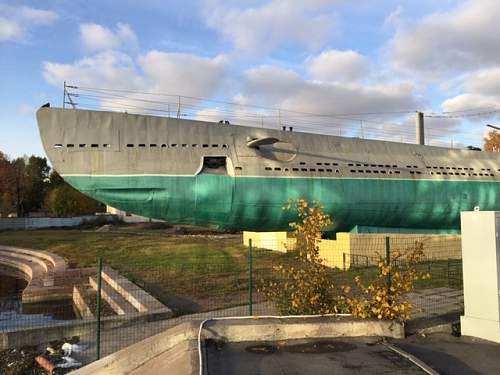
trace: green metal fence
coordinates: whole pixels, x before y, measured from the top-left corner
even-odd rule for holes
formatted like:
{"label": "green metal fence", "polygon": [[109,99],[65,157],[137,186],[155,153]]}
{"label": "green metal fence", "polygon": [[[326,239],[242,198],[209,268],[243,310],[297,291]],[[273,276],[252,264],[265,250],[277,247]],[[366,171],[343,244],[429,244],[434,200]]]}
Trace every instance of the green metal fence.
{"label": "green metal fence", "polygon": [[[127,252],[117,253],[106,249],[98,251],[95,258],[87,264],[87,276],[72,280],[60,281],[75,291],[79,306],[74,305],[75,314],[67,320],[29,318],[29,314],[7,325],[7,319],[0,319],[0,334],[6,330],[19,332],[18,336],[35,337],[34,341],[10,348],[53,346],[58,352],[64,343],[76,342],[86,349],[72,355],[83,364],[91,362],[184,321],[221,317],[249,315],[277,315],[282,314],[262,292],[262,284],[271,281],[282,282],[275,267],[281,265],[291,267],[297,266],[297,253],[293,248],[277,251],[275,242],[242,245],[242,238],[233,234],[234,245],[226,246],[221,242],[220,251],[203,251],[217,240],[217,235],[195,237],[195,244],[185,245],[180,241],[176,248],[166,248],[163,252],[132,258]],[[414,290],[407,293],[408,300],[414,304],[413,319],[426,318],[461,311],[463,307],[461,258],[445,244],[424,237],[396,243],[387,238],[379,237],[357,249],[322,248],[322,254],[339,267],[332,267],[325,262],[325,271],[336,286],[354,286],[354,279],[359,276],[366,284],[378,276],[377,264],[381,261],[387,264],[393,261],[394,251],[405,251],[415,245],[415,241],[423,241],[425,256],[417,265],[418,270],[430,273],[431,279],[417,281]],[[61,336],[55,341],[51,335],[58,328]],[[391,286],[391,274],[386,275],[387,289]],[[23,313],[29,311],[28,302],[22,309]],[[30,335],[38,330],[44,334]]]}

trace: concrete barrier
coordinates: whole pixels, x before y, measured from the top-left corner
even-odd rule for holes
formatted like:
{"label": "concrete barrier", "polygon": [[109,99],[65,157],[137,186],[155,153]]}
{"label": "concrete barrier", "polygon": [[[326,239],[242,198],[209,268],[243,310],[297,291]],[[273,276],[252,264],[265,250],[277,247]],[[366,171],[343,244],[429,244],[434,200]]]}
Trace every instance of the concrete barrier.
{"label": "concrete barrier", "polygon": [[[424,252],[427,259],[432,260],[461,259],[461,235],[407,234],[391,233],[387,234],[349,233],[337,233],[335,241],[323,239],[318,242],[319,255],[324,260],[324,264],[330,267],[346,270],[353,266],[370,266],[375,265],[379,255],[385,256],[386,248],[386,237],[390,238],[390,249],[403,251],[413,248],[416,241],[423,242]],[[296,244],[295,239],[288,237],[288,232],[243,232],[243,242],[247,247],[251,238],[254,247],[283,252],[295,249]]]}
{"label": "concrete barrier", "polygon": [[114,219],[115,215],[86,215],[88,216],[83,216],[63,218],[41,217],[43,218],[27,218],[23,217],[19,218],[0,218],[0,230],[27,230],[56,227],[72,227],[81,225],[87,222],[95,220],[97,218],[105,218],[106,221],[110,222]]}
{"label": "concrete barrier", "polygon": [[[215,320],[206,323],[202,332],[202,339],[220,339],[228,342],[271,341],[302,339],[319,339],[346,336],[352,337],[369,336],[381,336],[397,338],[404,338],[404,329],[402,325],[397,323],[377,320],[361,320],[350,317],[320,317],[283,319],[285,318],[260,318],[256,317],[247,319]],[[73,372],[74,375],[112,375],[125,374],[134,375],[152,373],[167,373],[171,375],[198,374],[199,367],[197,348],[197,337],[200,321],[193,321],[184,323],[121,350]]]}

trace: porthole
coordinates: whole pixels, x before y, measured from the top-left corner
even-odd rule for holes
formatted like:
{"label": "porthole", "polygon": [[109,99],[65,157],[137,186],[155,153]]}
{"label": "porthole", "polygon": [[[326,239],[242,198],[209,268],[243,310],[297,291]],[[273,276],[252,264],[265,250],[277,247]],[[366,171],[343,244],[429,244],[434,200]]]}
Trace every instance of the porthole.
{"label": "porthole", "polygon": [[217,148],[218,146],[218,144],[212,144],[213,149],[214,148]]}
{"label": "porthole", "polygon": [[310,172],[314,172],[317,170],[314,168],[310,168],[309,170]]}
{"label": "porthole", "polygon": [[307,163],[303,162],[298,163],[301,165],[305,165]]}
{"label": "porthole", "polygon": [[350,170],[351,173],[356,173],[356,170]]}
{"label": "porthole", "polygon": [[157,144],[150,144],[150,147],[157,147]]}
{"label": "porthole", "polygon": [[223,148],[228,148],[227,144],[223,144],[222,147]]}
{"label": "porthole", "polygon": [[109,148],[112,146],[109,144],[103,144],[103,147],[105,148]]}
{"label": "porthole", "polygon": [[67,144],[67,148],[73,148],[74,146],[74,144]]}
{"label": "porthole", "polygon": [[318,172],[324,172],[324,169],[318,169]]}
{"label": "porthole", "polygon": [[86,144],[79,144],[80,149],[81,148],[85,148],[86,146]]}
{"label": "porthole", "polygon": [[209,147],[209,145],[207,144],[203,144],[202,147],[205,148]]}
{"label": "porthole", "polygon": [[302,168],[301,171],[306,172],[307,172],[307,169],[306,168]]}
{"label": "porthole", "polygon": [[271,171],[273,169],[270,167],[265,167],[265,170]]}
{"label": "porthole", "polygon": [[274,170],[277,171],[281,171],[281,168],[279,167],[275,167]]}
{"label": "porthole", "polygon": [[190,146],[194,147],[198,147],[198,145],[197,144],[193,144]]}
{"label": "porthole", "polygon": [[187,144],[182,144],[181,146],[184,148],[188,146]]}
{"label": "porthole", "polygon": [[[131,148],[135,146],[132,144],[127,144],[126,146],[127,148]],[[80,147],[82,147],[81,144]]]}
{"label": "porthole", "polygon": [[299,169],[297,168],[292,168],[293,171],[299,171]]}
{"label": "porthole", "polygon": [[235,167],[236,170],[242,170],[242,167],[236,166],[238,167]]}
{"label": "porthole", "polygon": [[97,148],[98,146],[98,144],[91,144],[91,148]]}
{"label": "porthole", "polygon": [[167,148],[168,147],[167,144],[161,144],[161,148]]}
{"label": "porthole", "polygon": [[326,169],[327,172],[332,172],[332,169]]}
{"label": "porthole", "polygon": [[144,144],[140,144],[137,146],[143,148],[147,145]]}
{"label": "porthole", "polygon": [[175,144],[171,144],[170,147],[177,147],[177,144],[173,143]]}
{"label": "porthole", "polygon": [[385,174],[387,173],[385,172],[387,171],[383,170],[381,171],[380,172],[380,173]]}

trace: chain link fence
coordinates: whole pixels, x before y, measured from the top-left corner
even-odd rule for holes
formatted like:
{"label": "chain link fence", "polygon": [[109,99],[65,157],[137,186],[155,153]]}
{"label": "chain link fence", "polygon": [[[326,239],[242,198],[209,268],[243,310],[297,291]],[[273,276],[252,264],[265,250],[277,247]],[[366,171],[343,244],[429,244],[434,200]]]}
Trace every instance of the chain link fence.
{"label": "chain link fence", "polygon": [[[280,315],[280,311],[262,292],[262,286],[270,281],[283,282],[275,268],[280,265],[290,267],[298,266],[297,253],[294,240],[289,238],[275,240],[244,238],[244,244],[217,253],[180,251],[174,255],[166,251],[165,255],[130,259],[125,252],[119,256],[107,257],[105,252],[88,267],[66,274],[64,279],[41,280],[27,292],[21,284],[16,286],[16,295],[2,298],[0,304],[4,312],[0,312],[0,335],[4,361],[16,363],[21,346],[34,362],[42,350],[47,351],[55,364],[65,365],[62,358],[65,354],[74,357],[77,362],[85,364],[160,332],[183,321],[247,315]],[[318,243],[319,253],[329,277],[337,287],[355,286],[354,278],[358,277],[366,284],[378,277],[378,262],[390,263],[396,261],[396,253],[410,251],[418,241],[423,244],[424,256],[417,265],[417,269],[430,275],[429,279],[416,281],[415,289],[404,296],[414,305],[412,319],[419,319],[463,311],[462,270],[460,236],[407,236],[355,235],[348,241],[340,237],[335,240],[323,240]],[[50,304],[43,303],[44,283],[51,286],[52,300]],[[21,279],[13,275],[8,283]],[[391,284],[391,275],[387,275],[387,286]],[[54,293],[60,293],[59,303],[54,297]],[[0,290],[8,287],[3,280]]]}

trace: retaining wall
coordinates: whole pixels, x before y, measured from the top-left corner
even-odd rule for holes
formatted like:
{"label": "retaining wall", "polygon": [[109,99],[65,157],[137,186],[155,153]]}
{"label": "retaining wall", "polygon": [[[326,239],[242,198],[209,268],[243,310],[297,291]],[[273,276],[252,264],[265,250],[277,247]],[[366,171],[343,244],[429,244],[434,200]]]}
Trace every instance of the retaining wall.
{"label": "retaining wall", "polygon": [[111,215],[86,215],[88,216],[83,216],[63,218],[41,217],[43,218],[0,218],[0,230],[25,230],[46,228],[55,227],[71,227],[78,226],[86,222],[94,220],[98,218],[105,218],[107,222],[112,222],[113,216]]}

